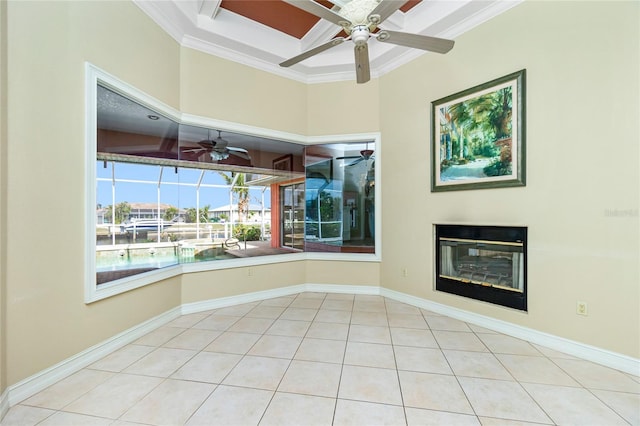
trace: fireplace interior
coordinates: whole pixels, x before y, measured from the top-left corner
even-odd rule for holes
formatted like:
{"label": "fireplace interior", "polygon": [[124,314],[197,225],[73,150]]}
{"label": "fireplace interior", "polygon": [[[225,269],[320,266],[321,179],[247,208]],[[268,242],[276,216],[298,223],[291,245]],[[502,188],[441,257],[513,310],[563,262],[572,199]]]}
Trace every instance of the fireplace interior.
{"label": "fireplace interior", "polygon": [[527,227],[448,225],[436,225],[436,290],[471,298],[525,311],[527,310],[527,285],[526,281],[527,273]]}

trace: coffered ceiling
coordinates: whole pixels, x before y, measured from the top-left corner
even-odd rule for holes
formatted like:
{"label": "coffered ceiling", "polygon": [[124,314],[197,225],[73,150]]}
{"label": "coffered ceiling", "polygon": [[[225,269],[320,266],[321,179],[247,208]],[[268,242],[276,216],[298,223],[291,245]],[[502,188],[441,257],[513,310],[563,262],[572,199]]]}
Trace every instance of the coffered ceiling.
{"label": "coffered ceiling", "polygon": [[[355,79],[354,57],[352,43],[344,43],[303,61],[289,68],[282,68],[278,64],[309,49],[327,42],[341,33],[341,27],[303,11],[281,0],[132,0],[137,5],[181,45],[306,83],[312,83]],[[523,0],[385,0],[400,2],[404,5],[379,26],[383,29],[425,35],[454,40],[463,33],[517,5]],[[369,54],[372,78],[378,77],[424,54],[433,55],[437,54],[381,42],[374,39],[369,41]],[[315,0],[321,4],[336,11],[351,0]]]}

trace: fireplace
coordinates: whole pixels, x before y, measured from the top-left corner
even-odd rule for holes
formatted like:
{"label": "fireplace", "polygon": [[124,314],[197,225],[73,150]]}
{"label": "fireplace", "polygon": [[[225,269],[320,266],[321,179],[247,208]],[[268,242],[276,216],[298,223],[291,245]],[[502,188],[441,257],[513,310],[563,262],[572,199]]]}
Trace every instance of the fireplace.
{"label": "fireplace", "polygon": [[527,310],[527,227],[448,225],[435,225],[436,257],[436,290],[458,295],[525,311]]}

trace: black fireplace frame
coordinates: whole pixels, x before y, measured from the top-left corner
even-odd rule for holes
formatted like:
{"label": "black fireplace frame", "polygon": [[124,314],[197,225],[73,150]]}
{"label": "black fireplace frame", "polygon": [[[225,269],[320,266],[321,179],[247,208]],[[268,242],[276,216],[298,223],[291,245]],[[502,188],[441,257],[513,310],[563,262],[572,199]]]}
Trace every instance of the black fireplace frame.
{"label": "black fireplace frame", "polygon": [[[444,292],[523,311],[527,311],[527,256],[527,227],[466,225],[435,224],[435,290]],[[452,238],[504,242],[513,242],[522,243],[524,260],[524,280],[522,292],[508,290],[496,287],[461,282],[457,280],[441,277],[441,252],[439,243],[441,238]]]}

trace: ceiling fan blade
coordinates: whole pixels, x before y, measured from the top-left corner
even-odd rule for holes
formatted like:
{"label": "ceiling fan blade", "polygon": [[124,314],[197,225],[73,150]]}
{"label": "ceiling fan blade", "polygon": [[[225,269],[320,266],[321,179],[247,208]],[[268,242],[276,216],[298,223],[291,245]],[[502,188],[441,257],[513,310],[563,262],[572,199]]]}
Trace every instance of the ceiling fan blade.
{"label": "ceiling fan blade", "polygon": [[350,159],[354,159],[362,157],[360,156],[344,156],[342,157],[336,157],[336,160]]}
{"label": "ceiling fan blade", "polygon": [[301,61],[331,48],[340,44],[343,43],[346,39],[342,37],[337,38],[333,39],[328,42],[311,49],[298,55],[283,62],[279,64],[282,67],[288,67],[293,65]]}
{"label": "ceiling fan blade", "polygon": [[206,150],[207,149],[199,148],[185,149],[184,146],[181,150],[182,153],[188,153],[205,152]]}
{"label": "ceiling fan blade", "polygon": [[247,150],[241,148],[231,147],[227,147],[227,151],[232,155],[251,161],[251,158]]}
{"label": "ceiling fan blade", "polygon": [[367,19],[371,24],[378,25],[385,20],[406,3],[407,0],[381,0],[378,5],[369,15]]}
{"label": "ceiling fan blade", "polygon": [[326,20],[342,27],[348,27],[352,24],[348,20],[332,10],[325,7],[311,0],[283,0],[287,3],[311,14]]}
{"label": "ceiling fan blade", "polygon": [[451,40],[438,38],[434,37],[387,30],[383,30],[378,33],[377,40],[382,42],[389,43],[439,53],[446,53],[452,49],[455,41]]}
{"label": "ceiling fan blade", "polygon": [[357,83],[359,84],[368,82],[370,79],[370,70],[368,49],[368,45],[366,44],[356,45],[354,48],[355,60]]}

